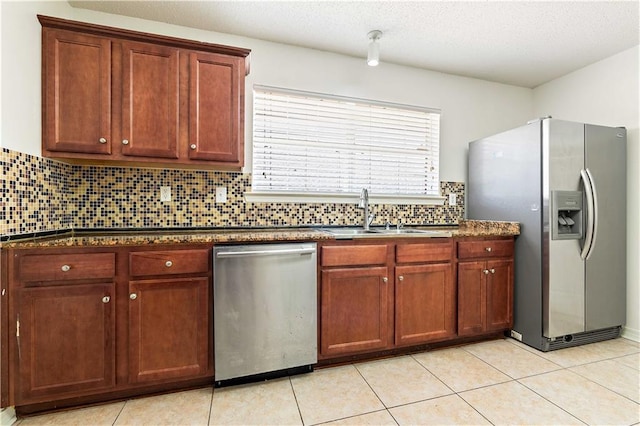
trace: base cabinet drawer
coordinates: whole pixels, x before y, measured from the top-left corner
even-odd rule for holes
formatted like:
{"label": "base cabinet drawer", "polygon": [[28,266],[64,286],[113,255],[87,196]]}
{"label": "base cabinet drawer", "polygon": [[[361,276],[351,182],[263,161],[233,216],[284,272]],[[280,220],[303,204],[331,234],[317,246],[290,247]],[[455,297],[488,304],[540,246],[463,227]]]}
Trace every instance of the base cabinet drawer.
{"label": "base cabinet drawer", "polygon": [[20,257],[19,270],[19,278],[25,282],[48,281],[62,281],[105,278],[112,278],[115,274],[115,253],[71,253],[67,254],[31,254]]}
{"label": "base cabinet drawer", "polygon": [[131,276],[143,276],[166,275],[206,273],[210,268],[211,251],[206,249],[199,250],[183,250],[131,252],[129,256],[129,267]]}

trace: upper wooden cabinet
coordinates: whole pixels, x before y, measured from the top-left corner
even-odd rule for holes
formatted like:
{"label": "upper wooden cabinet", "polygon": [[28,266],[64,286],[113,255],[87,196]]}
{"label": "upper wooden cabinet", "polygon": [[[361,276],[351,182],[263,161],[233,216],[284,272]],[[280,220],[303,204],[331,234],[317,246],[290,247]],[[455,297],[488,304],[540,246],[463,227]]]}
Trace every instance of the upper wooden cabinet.
{"label": "upper wooden cabinet", "polygon": [[43,153],[47,154],[64,152],[111,155],[111,40],[64,30],[53,30],[43,29]]}
{"label": "upper wooden cabinet", "polygon": [[43,156],[75,160],[150,163],[178,166],[201,165],[238,169],[244,164],[244,88],[250,50],[155,35],[47,17],[38,16],[43,28]]}
{"label": "upper wooden cabinet", "polygon": [[121,75],[122,94],[121,153],[126,156],[178,159],[178,131],[180,126],[178,113],[179,97],[179,49],[143,43],[122,42],[121,46],[122,50]]}

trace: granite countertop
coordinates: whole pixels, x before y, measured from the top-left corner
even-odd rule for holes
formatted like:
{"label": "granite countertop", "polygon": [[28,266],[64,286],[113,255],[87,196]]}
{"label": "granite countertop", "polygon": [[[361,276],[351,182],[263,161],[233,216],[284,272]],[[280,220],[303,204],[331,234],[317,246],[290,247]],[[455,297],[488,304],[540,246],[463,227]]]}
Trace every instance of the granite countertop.
{"label": "granite countertop", "polygon": [[[113,231],[69,232],[64,234],[48,237],[18,239],[2,242],[0,247],[9,248],[82,247],[115,246],[124,246],[158,244],[210,244],[250,242],[313,241],[334,240],[335,236],[322,228],[261,228],[259,229],[231,229],[175,230],[167,231],[157,230]],[[452,237],[495,236],[512,236],[519,235],[519,224],[515,222],[507,222],[462,220],[458,226],[439,226],[417,227],[417,229],[446,230],[451,232]],[[393,238],[403,238],[401,235]]]}

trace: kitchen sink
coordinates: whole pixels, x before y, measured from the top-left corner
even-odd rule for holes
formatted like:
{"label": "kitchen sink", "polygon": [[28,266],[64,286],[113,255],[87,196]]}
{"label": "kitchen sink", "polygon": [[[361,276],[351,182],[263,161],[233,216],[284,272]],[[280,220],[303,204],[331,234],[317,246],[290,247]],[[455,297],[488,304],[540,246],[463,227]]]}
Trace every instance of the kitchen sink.
{"label": "kitchen sink", "polygon": [[378,228],[371,228],[369,231],[362,228],[333,228],[331,229],[325,229],[325,231],[334,235],[336,239],[370,238],[393,237],[451,237],[452,235],[451,231],[439,230],[425,230],[409,228],[392,229]]}

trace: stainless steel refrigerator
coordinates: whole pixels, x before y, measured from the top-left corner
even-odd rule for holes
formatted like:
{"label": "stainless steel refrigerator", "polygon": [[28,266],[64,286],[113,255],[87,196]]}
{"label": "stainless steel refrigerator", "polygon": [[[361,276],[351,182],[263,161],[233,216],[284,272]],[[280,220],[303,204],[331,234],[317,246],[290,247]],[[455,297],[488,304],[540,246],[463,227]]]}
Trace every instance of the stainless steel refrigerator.
{"label": "stainless steel refrigerator", "polygon": [[515,129],[469,143],[468,157],[467,218],[474,219],[517,221],[521,226],[521,234],[516,238],[515,253],[514,324],[511,336],[535,348],[546,351],[619,337],[626,315],[626,129],[599,126],[544,118]]}

